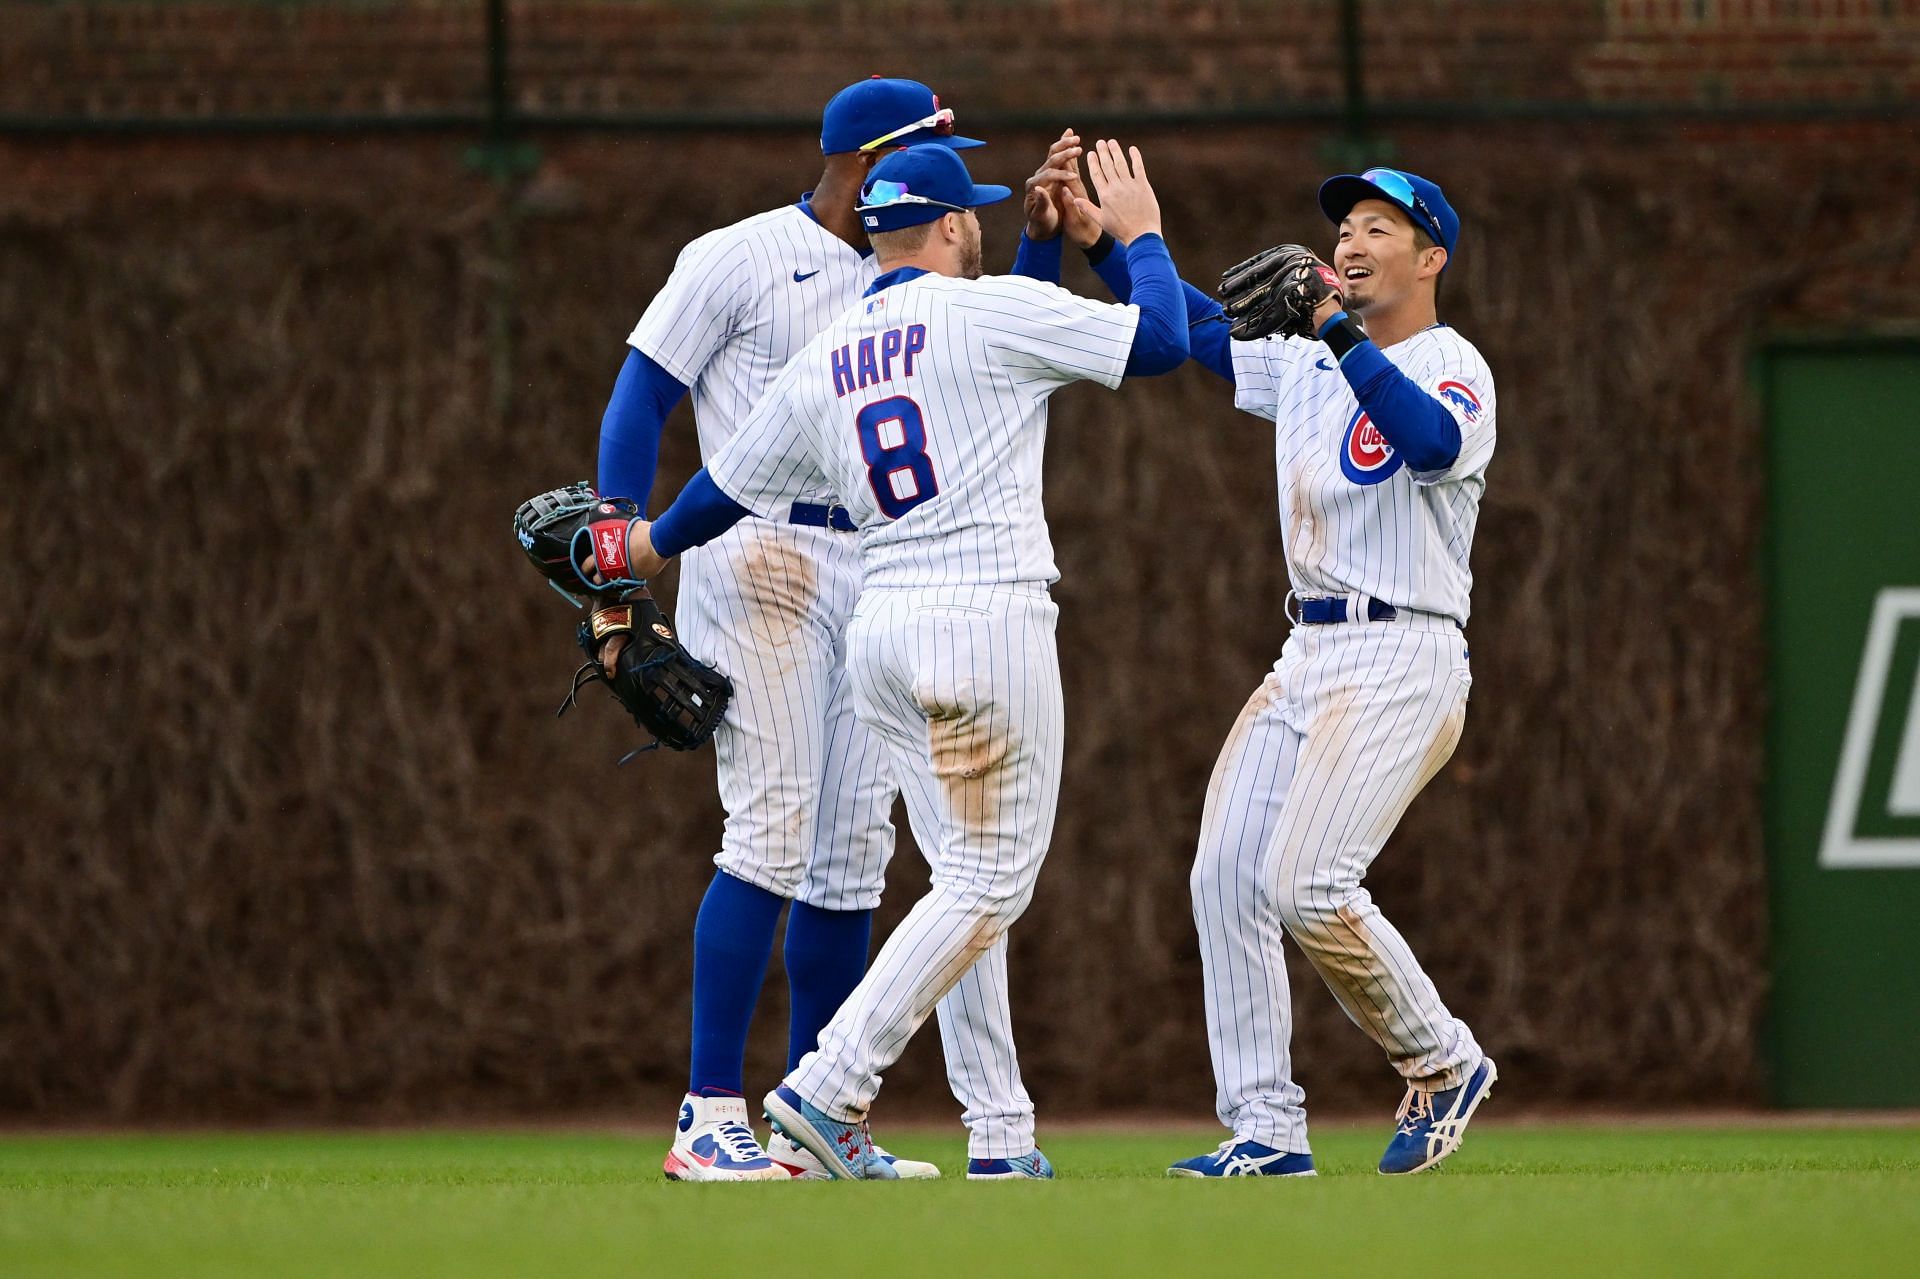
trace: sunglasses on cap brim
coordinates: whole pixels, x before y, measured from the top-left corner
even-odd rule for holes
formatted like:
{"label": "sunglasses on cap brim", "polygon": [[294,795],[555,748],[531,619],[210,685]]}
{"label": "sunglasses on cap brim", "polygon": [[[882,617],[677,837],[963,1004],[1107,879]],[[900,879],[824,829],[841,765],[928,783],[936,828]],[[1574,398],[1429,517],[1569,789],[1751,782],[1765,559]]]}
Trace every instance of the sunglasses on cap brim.
{"label": "sunglasses on cap brim", "polygon": [[1425,201],[1417,194],[1408,180],[1399,172],[1389,169],[1371,169],[1360,175],[1363,180],[1376,187],[1393,201],[1421,221],[1437,245],[1444,246],[1445,240],[1439,221]]}
{"label": "sunglasses on cap brim", "polygon": [[955,133],[955,114],[951,108],[941,108],[928,116],[887,133],[856,148],[860,152],[871,151],[892,141],[923,130],[931,130],[936,136],[949,137]]}
{"label": "sunglasses on cap brim", "polygon": [[973,212],[972,207],[952,204],[913,194],[902,184],[882,179],[871,184],[857,209],[863,213],[906,204],[915,204],[940,208],[956,212]]}

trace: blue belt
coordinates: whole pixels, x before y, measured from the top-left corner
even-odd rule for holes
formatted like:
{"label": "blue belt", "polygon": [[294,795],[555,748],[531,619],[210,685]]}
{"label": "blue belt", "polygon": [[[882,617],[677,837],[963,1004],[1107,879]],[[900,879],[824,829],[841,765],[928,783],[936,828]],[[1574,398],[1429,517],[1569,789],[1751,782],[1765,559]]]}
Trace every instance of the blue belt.
{"label": "blue belt", "polygon": [[[1314,625],[1342,623],[1349,621],[1349,600],[1345,597],[1323,597],[1299,599],[1300,621],[1304,624]],[[1393,621],[1399,614],[1394,607],[1378,599],[1368,597],[1366,607],[1367,621]]]}
{"label": "blue belt", "polygon": [[826,528],[842,531],[857,531],[857,527],[844,506],[795,502],[790,509],[788,522],[795,525]]}

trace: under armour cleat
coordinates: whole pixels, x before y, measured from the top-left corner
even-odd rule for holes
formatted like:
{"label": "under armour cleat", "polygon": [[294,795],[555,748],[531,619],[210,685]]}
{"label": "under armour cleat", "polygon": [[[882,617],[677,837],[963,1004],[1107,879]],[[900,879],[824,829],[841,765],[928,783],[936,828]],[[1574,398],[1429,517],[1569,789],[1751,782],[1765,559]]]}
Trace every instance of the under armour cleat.
{"label": "under armour cleat", "polygon": [[1055,1171],[1044,1153],[1036,1149],[1028,1154],[1011,1158],[969,1159],[967,1180],[998,1180],[1021,1179],[1048,1180],[1055,1178]]}
{"label": "under armour cleat", "polygon": [[[776,1130],[766,1144],[767,1155],[794,1178],[804,1180],[830,1180],[833,1176],[814,1155]],[[872,1148],[882,1161],[892,1165],[899,1179],[938,1179],[941,1175],[940,1169],[932,1163],[900,1158],[876,1144]]]}
{"label": "under armour cleat", "polygon": [[1174,1163],[1167,1170],[1167,1176],[1180,1178],[1267,1177],[1313,1177],[1317,1174],[1311,1154],[1286,1152],[1254,1141],[1231,1137],[1212,1152]]}
{"label": "under armour cleat", "polygon": [[814,1156],[831,1179],[879,1180],[900,1179],[899,1171],[875,1152],[866,1123],[847,1123],[835,1119],[783,1083],[764,1098],[765,1114],[775,1130]]}
{"label": "under armour cleat", "polygon": [[788,1174],[767,1157],[750,1127],[746,1099],[734,1096],[703,1097],[688,1093],[681,1108],[675,1139],[664,1161],[663,1170],[670,1180],[693,1182],[752,1181],[787,1181]]}
{"label": "under armour cleat", "polygon": [[1463,1085],[1429,1094],[1410,1088],[1397,1114],[1398,1127],[1379,1164],[1379,1173],[1393,1175],[1418,1173],[1437,1165],[1461,1146],[1465,1127],[1480,1103],[1488,1096],[1498,1076],[1494,1061],[1486,1058]]}

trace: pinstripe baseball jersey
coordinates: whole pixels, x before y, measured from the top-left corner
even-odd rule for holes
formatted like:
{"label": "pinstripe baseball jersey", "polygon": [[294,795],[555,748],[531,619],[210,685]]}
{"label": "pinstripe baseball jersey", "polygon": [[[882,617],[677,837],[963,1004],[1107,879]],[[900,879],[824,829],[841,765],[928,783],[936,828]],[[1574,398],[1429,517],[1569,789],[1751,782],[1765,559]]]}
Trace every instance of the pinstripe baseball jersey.
{"label": "pinstripe baseball jersey", "polygon": [[1027,277],[991,276],[972,281],[920,273],[895,281],[889,274],[883,287],[827,327],[793,362],[707,469],[718,487],[739,504],[763,516],[822,486],[838,494],[859,527],[866,584],[877,588],[1055,581],[1058,575],[1040,498],[1048,396],[1068,382],[1087,379],[1115,389],[1122,379],[1139,317],[1139,307],[1097,302]]}
{"label": "pinstripe baseball jersey", "polygon": [[1496,401],[1492,374],[1476,349],[1451,328],[1436,325],[1383,349],[1389,360],[1447,407],[1460,426],[1462,443],[1456,462],[1441,472],[1413,472],[1373,426],[1323,342],[1275,337],[1232,344],[1236,407],[1276,423],[1280,518],[1291,586],[1301,596],[1363,594],[1394,605],[1468,621],[1472,577],[1468,562],[1488,463],[1494,450]]}
{"label": "pinstripe baseball jersey", "polygon": [[794,355],[828,323],[847,310],[876,276],[874,263],[794,204],[753,216],[700,237],[684,247],[669,278],[648,307],[627,341],[690,388],[703,462],[716,453]]}

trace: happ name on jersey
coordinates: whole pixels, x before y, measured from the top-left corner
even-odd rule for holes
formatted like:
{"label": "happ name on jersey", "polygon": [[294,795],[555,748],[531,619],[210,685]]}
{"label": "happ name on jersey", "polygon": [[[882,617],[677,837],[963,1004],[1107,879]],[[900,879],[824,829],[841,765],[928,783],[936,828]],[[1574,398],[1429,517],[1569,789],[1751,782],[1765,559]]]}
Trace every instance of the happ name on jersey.
{"label": "happ name on jersey", "polygon": [[862,339],[856,344],[844,344],[829,353],[835,396],[843,398],[852,391],[893,379],[893,360],[902,359],[901,377],[913,376],[915,356],[926,351],[927,331],[924,324],[913,324],[900,328],[896,327]]}

